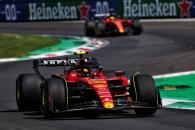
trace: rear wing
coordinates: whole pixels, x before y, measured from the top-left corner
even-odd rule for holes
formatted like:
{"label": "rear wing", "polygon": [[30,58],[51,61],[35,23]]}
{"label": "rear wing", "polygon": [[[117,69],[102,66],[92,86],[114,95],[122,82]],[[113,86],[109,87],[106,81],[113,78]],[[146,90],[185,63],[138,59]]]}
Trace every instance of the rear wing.
{"label": "rear wing", "polygon": [[86,64],[91,63],[97,63],[97,59],[93,57],[89,57],[85,58],[82,56],[89,53],[87,52],[75,52],[74,55],[79,55],[79,58],[66,58],[59,60],[45,59],[46,60],[41,59],[35,60],[33,61],[33,65],[34,67],[39,66],[72,66],[76,65],[77,62],[81,60],[84,60]]}
{"label": "rear wing", "polygon": [[[33,65],[34,67],[39,66],[49,66],[47,67],[52,66],[50,67],[54,66],[52,67],[59,66],[77,66],[78,64],[77,65],[78,61],[82,60],[79,58],[72,58],[68,59],[68,58],[64,60],[49,60],[51,59],[47,60],[41,60],[43,59],[35,60],[33,61]],[[93,57],[88,57],[86,58],[82,58],[85,62],[85,64],[90,66],[91,65],[98,64],[97,59]]]}
{"label": "rear wing", "polygon": [[67,59],[63,60],[34,60],[33,63],[34,68],[36,66],[55,66],[53,67],[58,66],[71,66],[76,65],[76,62],[80,60],[78,59]]}
{"label": "rear wing", "polygon": [[[39,66],[50,67],[56,67],[60,66],[65,67],[72,66],[74,67],[75,65],[75,68],[81,66],[77,63],[81,60],[81,58],[65,58],[67,59],[60,60],[46,59],[42,59],[34,60],[33,63],[33,68],[35,72],[35,73],[39,74],[44,80],[44,78],[41,74],[39,70]],[[83,65],[90,67],[90,68],[94,68],[99,67],[99,63],[98,63],[96,58],[92,57],[83,57],[82,56],[82,61],[83,59],[85,64]]]}
{"label": "rear wing", "polygon": [[108,13],[104,14],[95,14],[94,17],[107,17],[111,15]]}
{"label": "rear wing", "polygon": [[98,13],[95,14],[94,13],[92,18],[95,19],[100,19],[105,18],[111,16],[115,16],[113,17],[117,16],[114,10],[110,10],[109,12],[105,13],[100,13],[96,14]]}

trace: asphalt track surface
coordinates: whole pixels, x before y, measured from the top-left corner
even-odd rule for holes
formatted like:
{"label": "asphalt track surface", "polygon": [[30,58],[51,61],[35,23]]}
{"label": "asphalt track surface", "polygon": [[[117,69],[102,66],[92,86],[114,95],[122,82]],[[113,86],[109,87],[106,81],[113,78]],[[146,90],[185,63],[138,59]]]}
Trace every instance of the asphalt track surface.
{"label": "asphalt track surface", "polygon": [[[125,113],[119,114],[104,114],[92,119],[80,114],[71,114],[62,118],[60,118],[49,120],[44,119],[40,113],[34,112],[25,112],[23,113],[17,112],[15,97],[15,80],[18,74],[21,73],[32,72],[32,61],[24,61],[20,62],[16,62],[0,64],[0,130],[69,130],[126,130],[141,130],[145,129],[150,130],[154,129],[159,130],[171,130],[175,129],[180,130],[195,130],[195,111],[187,110],[168,109],[164,108],[160,110],[152,117],[138,117],[132,112],[129,114]],[[153,75],[160,74],[193,70],[195,69],[195,22],[172,22],[170,23],[144,23],[144,33],[140,36],[131,36],[105,37],[102,39],[106,39],[111,43],[106,47],[95,51],[91,54],[97,57],[104,67],[104,69],[108,69],[112,70],[117,69],[124,69],[129,75],[137,71],[153,74]],[[83,25],[76,23],[66,24],[62,22],[56,23],[10,23],[0,23],[0,32],[4,32],[26,34],[49,34],[83,36]]]}

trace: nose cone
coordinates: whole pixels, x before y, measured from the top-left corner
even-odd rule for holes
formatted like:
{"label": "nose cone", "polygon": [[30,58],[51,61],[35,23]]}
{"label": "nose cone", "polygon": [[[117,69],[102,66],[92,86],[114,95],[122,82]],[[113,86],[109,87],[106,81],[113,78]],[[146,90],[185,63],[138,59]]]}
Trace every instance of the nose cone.
{"label": "nose cone", "polygon": [[116,20],[115,23],[116,27],[117,25],[118,30],[120,33],[124,33],[125,31],[122,23],[121,20]]}
{"label": "nose cone", "polygon": [[120,33],[124,33],[124,29],[122,28],[123,29],[119,29],[119,31]]}
{"label": "nose cone", "polygon": [[104,104],[103,102],[103,107],[107,109],[112,109],[114,106],[112,102],[105,102]]}
{"label": "nose cone", "polygon": [[112,96],[110,92],[110,88],[109,90],[108,85],[105,79],[95,79],[97,80],[92,80],[90,81],[91,85],[91,86],[95,91],[100,100],[102,104],[103,108],[108,109],[110,109],[114,107]]}

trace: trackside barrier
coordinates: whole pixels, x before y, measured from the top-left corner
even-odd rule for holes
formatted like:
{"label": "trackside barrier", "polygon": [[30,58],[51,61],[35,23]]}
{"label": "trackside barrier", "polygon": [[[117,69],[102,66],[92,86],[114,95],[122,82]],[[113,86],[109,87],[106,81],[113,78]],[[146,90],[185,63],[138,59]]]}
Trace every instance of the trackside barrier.
{"label": "trackside barrier", "polygon": [[89,18],[95,14],[99,14],[108,13],[111,11],[115,12],[121,16],[125,17],[152,18],[191,18],[195,17],[195,0],[0,0],[0,21],[3,22],[31,21],[45,21],[68,20],[79,20]]}

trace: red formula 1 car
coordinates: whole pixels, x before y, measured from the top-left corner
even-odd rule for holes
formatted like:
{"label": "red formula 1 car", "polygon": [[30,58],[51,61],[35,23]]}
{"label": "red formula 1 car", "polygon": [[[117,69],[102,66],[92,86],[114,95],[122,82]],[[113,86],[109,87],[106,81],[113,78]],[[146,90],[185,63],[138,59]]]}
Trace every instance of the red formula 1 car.
{"label": "red formula 1 car", "polygon": [[[100,66],[96,59],[91,57],[85,57],[80,53],[80,57],[72,58],[67,58],[64,60],[34,60],[34,67],[35,73],[21,74],[18,77],[16,83],[16,98],[19,111],[41,110],[45,117],[52,117],[58,113],[65,113],[70,111],[91,110],[106,111],[132,109],[139,115],[151,115],[155,113],[157,109],[161,107],[162,104],[158,89],[156,87],[153,79],[150,75],[144,74],[136,73],[130,78],[124,76],[124,71],[114,71],[112,75],[108,76],[106,75],[106,71],[104,71],[102,66]],[[62,73],[52,74],[50,78],[43,77],[39,70],[39,66],[46,67],[46,66],[51,67],[62,66],[64,69]]]}
{"label": "red formula 1 car", "polygon": [[85,35],[88,36],[94,37],[107,35],[112,34],[130,34],[130,33],[134,35],[139,35],[143,32],[143,28],[139,20],[135,19],[130,19],[118,17],[114,15],[101,14],[95,17],[98,17],[98,20],[86,20],[85,23]]}

